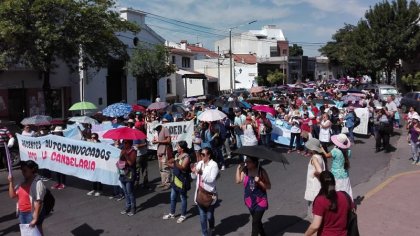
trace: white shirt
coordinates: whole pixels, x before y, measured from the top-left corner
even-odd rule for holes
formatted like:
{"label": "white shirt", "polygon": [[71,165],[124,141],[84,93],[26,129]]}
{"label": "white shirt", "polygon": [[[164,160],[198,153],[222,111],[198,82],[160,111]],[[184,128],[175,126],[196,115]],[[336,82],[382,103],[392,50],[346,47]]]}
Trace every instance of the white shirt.
{"label": "white shirt", "polygon": [[[205,165],[203,160],[198,162],[196,166],[196,170],[202,170],[202,174],[201,175],[197,175],[196,188],[197,190],[198,188],[200,180],[202,184],[202,186],[206,191],[212,192],[216,192],[216,181],[219,171],[218,165],[215,161],[211,160],[206,164]],[[195,200],[196,198],[196,194],[194,198]]]}
{"label": "white shirt", "polygon": [[396,105],[394,101],[390,101],[392,102],[386,103],[386,107],[389,113],[390,112],[397,112],[398,110]]}

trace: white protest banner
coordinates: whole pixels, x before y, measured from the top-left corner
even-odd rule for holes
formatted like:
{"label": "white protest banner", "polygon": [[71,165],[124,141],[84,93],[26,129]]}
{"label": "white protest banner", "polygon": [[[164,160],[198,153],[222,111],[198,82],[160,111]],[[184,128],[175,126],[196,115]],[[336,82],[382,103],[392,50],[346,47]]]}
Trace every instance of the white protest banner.
{"label": "white protest banner", "polygon": [[[361,134],[366,135],[368,134],[368,128],[369,116],[369,112],[368,108],[355,108],[355,110],[354,110],[358,118],[359,116],[360,120],[360,124],[356,127],[354,128],[353,133]],[[342,132],[343,133],[348,133],[348,129],[345,127],[343,127]]]}
{"label": "white protest banner", "polygon": [[17,134],[21,161],[32,160],[39,164],[39,168],[43,168],[69,175],[94,182],[100,182],[109,185],[118,185],[118,174],[116,166],[120,153],[119,149],[107,144],[82,141],[54,135],[50,135],[39,137],[28,137]]}
{"label": "white protest banner", "polygon": [[168,127],[174,149],[175,147],[177,142],[183,140],[187,142],[189,147],[191,148],[194,131],[194,122],[192,121],[186,121],[182,122],[173,122],[164,124],[156,123],[149,123],[147,126],[147,139],[149,142],[148,148],[153,150],[157,150],[157,145],[152,145],[152,141],[157,138],[157,135],[155,130],[154,130],[158,125],[162,125],[167,128]]}

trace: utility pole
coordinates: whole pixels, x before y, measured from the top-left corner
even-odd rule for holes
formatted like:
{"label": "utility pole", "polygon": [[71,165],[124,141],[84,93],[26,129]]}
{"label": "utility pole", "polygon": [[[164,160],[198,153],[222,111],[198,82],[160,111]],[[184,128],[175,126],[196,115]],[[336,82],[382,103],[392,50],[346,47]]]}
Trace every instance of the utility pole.
{"label": "utility pole", "polygon": [[220,95],[220,56],[219,45],[217,48],[218,57],[217,61],[218,65],[218,95]]}
{"label": "utility pole", "polygon": [[230,65],[230,78],[231,88],[231,92],[233,92],[234,86],[233,75],[232,70],[233,66],[232,59],[233,61],[232,56],[232,28],[230,28],[229,31],[229,49]]}

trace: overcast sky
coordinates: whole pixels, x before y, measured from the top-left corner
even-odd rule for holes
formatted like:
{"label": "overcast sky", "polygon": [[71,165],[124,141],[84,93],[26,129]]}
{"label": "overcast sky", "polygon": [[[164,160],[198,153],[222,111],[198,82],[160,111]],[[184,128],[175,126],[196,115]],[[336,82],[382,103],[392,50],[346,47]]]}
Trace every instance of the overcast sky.
{"label": "overcast sky", "polygon": [[[319,55],[319,43],[324,43],[330,40],[332,35],[346,23],[356,24],[368,8],[381,0],[148,0],[117,0],[118,7],[128,7],[162,16],[202,26],[209,28],[200,28],[190,25],[183,25],[167,19],[163,21],[151,16],[146,18],[146,23],[168,41],[178,42],[184,38],[190,43],[202,42],[207,49],[214,50],[214,41],[228,35],[227,28],[243,25],[233,31],[237,33],[253,29],[259,29],[263,26],[269,24],[279,26],[290,43],[298,43],[303,46],[304,54],[310,56]],[[246,23],[257,19],[255,23],[248,25]]]}

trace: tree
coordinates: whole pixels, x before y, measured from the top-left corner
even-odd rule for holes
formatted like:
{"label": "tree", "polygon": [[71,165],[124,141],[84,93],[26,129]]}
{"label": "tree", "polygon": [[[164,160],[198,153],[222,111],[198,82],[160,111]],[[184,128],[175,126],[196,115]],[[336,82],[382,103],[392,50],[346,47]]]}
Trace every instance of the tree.
{"label": "tree", "polygon": [[420,72],[418,72],[413,76],[412,74],[404,75],[401,79],[404,84],[409,87],[410,87],[411,92],[412,91],[420,86]]}
{"label": "tree", "polygon": [[113,0],[3,0],[0,4],[0,42],[4,43],[0,49],[0,53],[6,57],[8,65],[22,63],[28,67],[37,70],[43,81],[43,87],[47,113],[51,114],[52,102],[50,79],[50,73],[56,67],[58,59],[64,61],[74,71],[79,69],[79,60],[82,60],[82,69],[103,67],[107,65],[109,56],[120,58],[127,58],[126,46],[118,38],[116,33],[129,31],[136,32],[140,29],[134,24],[120,18],[119,13],[115,11],[115,4]]}
{"label": "tree", "polygon": [[281,81],[284,85],[285,76],[281,71],[277,70],[273,71],[269,71],[268,75],[267,76],[267,80],[272,86],[280,83]]}
{"label": "tree", "polygon": [[378,3],[372,8],[372,7],[365,13],[366,23],[371,33],[370,35],[372,43],[372,53],[375,55],[376,63],[387,72],[388,82],[390,84],[391,74],[392,70],[396,68],[396,65],[399,59],[408,59],[420,51],[420,28],[419,24],[420,6],[415,0],[411,0],[408,4],[407,0],[396,0],[391,2],[385,1]]}
{"label": "tree", "polygon": [[138,44],[133,53],[129,61],[128,66],[129,71],[137,80],[139,85],[144,85],[138,87],[144,92],[149,92],[150,97],[151,101],[157,94],[157,86],[155,86],[160,78],[168,76],[175,71],[175,65],[168,63],[169,52],[167,48],[163,45],[158,45],[150,46],[146,45]]}
{"label": "tree", "polygon": [[261,76],[258,76],[254,77],[254,78],[258,86],[263,86],[265,83],[264,78]]}
{"label": "tree", "polygon": [[298,46],[297,44],[293,44],[292,46],[289,46],[289,56],[301,56],[303,55],[303,51],[302,46]]}

